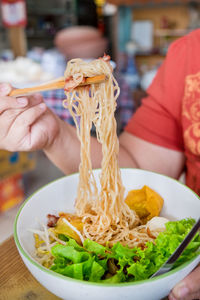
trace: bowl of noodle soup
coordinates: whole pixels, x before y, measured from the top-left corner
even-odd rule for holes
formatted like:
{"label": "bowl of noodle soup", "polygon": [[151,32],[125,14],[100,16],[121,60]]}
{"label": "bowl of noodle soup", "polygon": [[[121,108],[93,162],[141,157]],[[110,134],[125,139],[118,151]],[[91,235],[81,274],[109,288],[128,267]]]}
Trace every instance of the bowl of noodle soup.
{"label": "bowl of noodle soup", "polygon": [[[151,299],[153,300],[160,299],[168,295],[173,286],[188,274],[200,261],[200,256],[196,257],[173,270],[156,278],[133,282],[114,284],[106,284],[89,282],[70,278],[56,273],[46,268],[38,263],[33,256],[35,245],[34,237],[30,229],[39,229],[42,225],[47,223],[46,215],[50,213],[55,215],[62,211],[66,212],[73,213],[79,180],[79,174],[74,174],[57,180],[45,186],[33,194],[22,206],[19,211],[15,221],[14,232],[15,241],[19,252],[26,266],[35,278],[45,287],[54,294],[63,299],[74,300],[83,299],[94,300],[92,299],[101,300],[107,299],[111,300],[128,299]],[[190,217],[198,220],[200,208],[200,202],[198,196],[191,190],[180,182],[165,176],[152,172],[135,169],[121,169],[121,176],[123,184],[125,188],[125,195],[132,189],[139,189],[146,185],[153,189],[163,197],[164,204],[160,215],[172,220],[178,220]],[[94,170],[94,176],[97,181],[97,188],[100,188],[99,178],[100,170]]]}
{"label": "bowl of noodle soup", "polygon": [[[163,237],[165,230],[159,234],[153,244],[154,238],[148,232],[148,228],[143,225],[141,216],[125,202],[126,194],[132,190],[140,190],[143,186],[147,186],[164,199],[164,204],[161,214],[171,220],[178,220],[186,218],[199,218],[200,204],[198,196],[185,186],[178,182],[165,176],[150,172],[134,169],[120,169],[118,163],[119,143],[117,135],[117,126],[115,118],[116,100],[120,91],[118,84],[112,73],[112,68],[107,55],[102,58],[88,62],[78,59],[74,59],[68,62],[64,77],[66,82],[65,89],[66,98],[63,103],[73,117],[80,146],[80,158],[79,173],[68,176],[51,183],[38,191],[27,200],[18,213],[15,223],[15,241],[20,254],[25,264],[36,279],[50,291],[63,299],[74,300],[82,299],[93,300],[147,299],[154,300],[159,299],[167,295],[175,284],[190,272],[199,262],[200,256],[190,256],[180,265],[166,274],[153,279],[148,279],[160,260],[154,253],[154,261],[150,266],[151,272],[140,278],[139,273],[145,273],[149,259],[143,260],[144,253],[155,250],[159,238],[163,249]],[[94,124],[97,138],[102,150],[101,170],[93,170],[90,150],[91,146],[91,129]],[[97,84],[84,85],[86,78],[103,75],[104,81]],[[48,214],[54,217],[53,228],[46,228]],[[168,235],[164,237],[166,243],[172,240],[172,236]],[[175,246],[181,242],[178,235]],[[180,230],[185,232],[185,226],[181,225]],[[198,241],[195,247],[199,247],[200,240],[198,235]],[[56,218],[61,211],[64,215]],[[169,222],[164,227],[167,233],[167,229]],[[190,253],[195,254],[191,250],[198,248],[190,248]],[[74,219],[76,225],[71,224]],[[141,261],[145,263],[139,267]]]}

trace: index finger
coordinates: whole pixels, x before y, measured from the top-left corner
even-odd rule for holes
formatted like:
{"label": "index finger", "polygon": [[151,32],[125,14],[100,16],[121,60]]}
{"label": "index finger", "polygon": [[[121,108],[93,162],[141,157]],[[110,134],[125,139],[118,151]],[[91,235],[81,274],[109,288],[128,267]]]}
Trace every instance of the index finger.
{"label": "index finger", "polygon": [[18,98],[17,98],[6,96],[2,97],[0,97],[0,114],[1,114],[7,110],[15,108],[14,109],[25,107],[28,103],[28,99],[24,97]]}
{"label": "index finger", "polygon": [[10,84],[6,83],[0,83],[0,96],[8,96],[12,90],[12,86]]}

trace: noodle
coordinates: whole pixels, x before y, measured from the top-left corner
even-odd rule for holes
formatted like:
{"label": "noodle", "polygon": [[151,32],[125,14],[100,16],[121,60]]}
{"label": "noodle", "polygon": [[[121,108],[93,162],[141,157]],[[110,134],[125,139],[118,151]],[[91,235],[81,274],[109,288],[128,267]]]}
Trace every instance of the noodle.
{"label": "noodle", "polygon": [[[121,178],[121,174],[118,163],[119,142],[118,142],[115,116],[116,100],[119,94],[119,88],[117,82],[113,76],[110,64],[106,61],[108,57],[104,56],[104,58],[87,63],[80,59],[74,59],[68,62],[65,74],[66,82],[73,83],[69,89],[65,91],[67,98],[62,104],[70,111],[75,123],[78,137],[80,144],[80,156],[81,160],[79,168],[79,183],[75,206],[76,214],[82,218],[83,224],[83,237],[88,238],[101,244],[120,242],[131,247],[145,243],[151,239],[141,225],[138,227],[140,222],[139,218],[134,211],[130,209],[124,201],[124,188]],[[102,156],[100,180],[100,191],[98,190],[96,181],[93,175],[90,148],[90,134],[93,124],[96,128],[97,141],[102,145]],[[91,77],[100,74],[105,74],[107,78],[106,82],[83,87],[78,87],[79,83],[83,82],[84,77]]]}

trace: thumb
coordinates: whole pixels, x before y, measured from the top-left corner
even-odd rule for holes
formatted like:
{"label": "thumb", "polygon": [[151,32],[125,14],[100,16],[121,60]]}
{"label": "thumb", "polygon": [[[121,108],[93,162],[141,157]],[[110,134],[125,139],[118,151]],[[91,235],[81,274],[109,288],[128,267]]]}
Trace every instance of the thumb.
{"label": "thumb", "polygon": [[176,285],[172,291],[172,296],[173,294],[176,298],[177,299],[182,299],[194,293],[200,292],[200,264],[198,267],[185,278],[179,283]]}
{"label": "thumb", "polygon": [[12,90],[12,88],[10,84],[6,83],[0,83],[0,96],[8,96]]}

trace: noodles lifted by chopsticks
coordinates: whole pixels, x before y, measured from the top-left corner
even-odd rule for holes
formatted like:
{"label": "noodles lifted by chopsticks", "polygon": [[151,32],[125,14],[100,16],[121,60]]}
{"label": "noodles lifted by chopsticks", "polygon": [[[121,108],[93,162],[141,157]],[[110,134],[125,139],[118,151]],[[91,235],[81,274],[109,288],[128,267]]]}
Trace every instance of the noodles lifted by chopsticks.
{"label": "noodles lifted by chopsticks", "polygon": [[[118,241],[129,246],[133,246],[138,243],[138,238],[141,243],[149,240],[148,234],[141,232],[136,227],[140,222],[139,218],[134,211],[130,209],[124,201],[124,188],[122,183],[118,160],[119,144],[117,136],[115,115],[116,104],[116,100],[119,94],[119,86],[112,73],[112,69],[108,61],[108,57],[104,55],[104,58],[95,60],[87,63],[80,59],[74,59],[68,62],[65,74],[66,81],[72,83],[72,88],[66,90],[67,99],[62,103],[70,112],[76,125],[77,135],[80,141],[81,149],[80,151],[81,161],[79,168],[79,183],[75,207],[77,215],[82,216],[83,226],[83,236],[104,245],[108,241],[112,244]],[[96,128],[97,141],[102,145],[102,156],[100,180],[100,191],[99,191],[93,174],[90,149],[90,135],[93,124]],[[98,84],[93,84],[89,87],[78,87],[85,77],[91,77],[99,74],[105,74],[107,78],[105,82]],[[79,118],[79,123],[76,119]]]}

